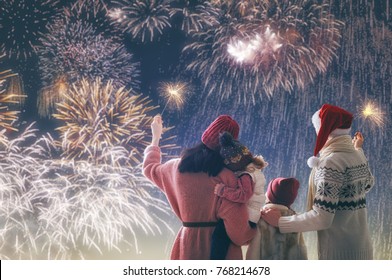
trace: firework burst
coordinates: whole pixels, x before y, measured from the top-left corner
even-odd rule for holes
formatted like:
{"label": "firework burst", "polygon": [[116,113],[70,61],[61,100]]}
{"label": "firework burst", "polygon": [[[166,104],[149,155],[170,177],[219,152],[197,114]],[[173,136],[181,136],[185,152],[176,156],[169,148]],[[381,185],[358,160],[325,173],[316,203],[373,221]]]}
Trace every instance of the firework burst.
{"label": "firework burst", "polygon": [[234,2],[226,1],[216,1],[222,11],[219,26],[203,31],[193,33],[193,41],[184,48],[184,54],[189,55],[192,62],[186,68],[197,74],[201,79],[209,95],[214,94],[223,99],[231,98],[237,102],[252,103],[264,93],[269,97],[280,88],[290,92],[295,87],[302,89],[315,78],[318,73],[325,72],[329,64],[332,60],[339,45],[341,22],[336,20],[329,14],[327,5],[317,5],[310,1],[247,1]]}
{"label": "firework burst", "polygon": [[[125,243],[127,247],[132,247],[138,253],[138,233],[139,229],[143,234],[153,234],[162,232],[160,224],[165,225],[164,221],[159,223],[159,216],[166,215],[169,207],[162,201],[153,197],[150,193],[153,186],[143,178],[141,170],[94,165],[84,162],[71,162],[67,164],[58,165],[51,168],[57,173],[54,179],[42,179],[40,186],[35,191],[33,199],[46,202],[41,209],[38,221],[49,235],[42,247],[51,252],[51,247],[55,247],[57,251],[64,255],[72,249],[82,248],[95,251],[103,255],[105,251],[122,251],[119,245]],[[61,169],[70,171],[71,175],[62,173]]]}
{"label": "firework burst", "polygon": [[25,59],[31,56],[35,51],[35,49],[39,42],[38,39],[40,34],[46,30],[46,26],[56,15],[59,10],[58,6],[59,2],[58,0],[10,0],[8,1],[2,1],[0,8],[0,30],[2,35],[0,38],[0,50],[7,51],[9,57],[13,57],[17,59]]}
{"label": "firework burst", "polygon": [[42,76],[44,87],[40,94],[40,97],[38,105],[40,114],[44,116],[50,115],[53,110],[53,105],[61,99],[61,95],[69,89],[71,84],[79,81],[83,78],[93,80],[98,76],[104,81],[113,80],[113,86],[119,87],[128,86],[137,89],[139,85],[139,64],[133,61],[133,55],[127,51],[124,45],[102,35],[91,25],[82,21],[78,20],[71,22],[67,20],[60,20],[49,27],[49,33],[41,38],[42,47],[38,48],[39,60],[39,64]]}
{"label": "firework burst", "polygon": [[[19,112],[17,111],[10,110],[10,105],[15,104],[20,104],[21,100],[23,100],[24,96],[20,94],[22,92],[12,88],[17,86],[15,83],[15,79],[18,79],[18,75],[14,73],[10,70],[0,71],[0,129],[4,128],[7,130],[18,131],[13,125],[16,121],[18,117]],[[8,81],[12,81],[9,84]],[[19,85],[20,88],[20,82]]]}
{"label": "firework burst", "polygon": [[0,94],[0,129],[4,128],[7,130],[17,131],[17,130],[13,125],[18,118],[19,111],[10,111],[8,110],[8,106],[3,104],[12,103],[19,103],[13,98],[16,96],[10,95]]}
{"label": "firework burst", "polygon": [[189,34],[193,31],[198,32],[204,29],[204,28],[213,26],[218,24],[217,19],[219,15],[219,10],[209,1],[202,0],[196,1],[181,1],[177,0],[173,7],[170,11],[170,18],[181,14],[182,20],[181,29]]}
{"label": "firework burst", "polygon": [[115,6],[109,14],[114,23],[118,24],[120,28],[124,30],[124,32],[129,33],[134,39],[138,38],[143,42],[148,41],[146,40],[152,41],[157,37],[157,33],[162,34],[164,29],[171,26],[169,19],[170,19],[170,1],[166,0],[151,0],[139,1],[121,0],[119,1],[113,1]]}
{"label": "firework burst", "polygon": [[157,108],[150,105],[150,101],[138,95],[133,95],[128,91],[123,88],[117,89],[113,86],[111,81],[105,83],[98,79],[94,81],[82,80],[80,85],[73,85],[72,89],[64,96],[64,102],[58,104],[58,113],[54,114],[55,118],[64,121],[65,125],[58,129],[62,134],[64,155],[68,158],[85,159],[92,161],[106,161],[107,157],[104,156],[105,148],[118,146],[125,147],[129,154],[127,162],[121,164],[133,164],[141,162],[143,150],[149,143],[149,126],[152,120],[147,114]]}
{"label": "firework burst", "polygon": [[253,38],[249,38],[249,41],[245,41],[239,40],[238,41],[232,40],[228,45],[228,53],[239,63],[254,64],[256,59],[259,57],[264,60],[266,56],[271,56],[277,58],[273,55],[276,54],[282,46],[282,44],[274,32],[273,33],[268,25],[262,35],[256,34]]}
{"label": "firework burst", "polygon": [[72,22],[81,21],[85,25],[91,25],[99,33],[111,38],[111,39],[119,41],[118,35],[118,31],[112,23],[110,19],[108,5],[108,1],[104,0],[79,0],[64,9],[64,14],[63,16],[67,22]]}

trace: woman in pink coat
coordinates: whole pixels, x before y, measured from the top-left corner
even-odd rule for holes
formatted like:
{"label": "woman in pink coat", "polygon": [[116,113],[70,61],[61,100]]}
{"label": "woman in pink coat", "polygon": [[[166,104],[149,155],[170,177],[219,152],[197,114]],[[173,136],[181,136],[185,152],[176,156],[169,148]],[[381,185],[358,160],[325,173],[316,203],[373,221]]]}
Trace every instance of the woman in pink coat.
{"label": "woman in pink coat", "polygon": [[190,149],[185,150],[180,158],[171,160],[165,163],[161,163],[161,152],[158,144],[162,133],[162,120],[160,116],[156,116],[151,126],[152,130],[152,144],[146,148],[144,157],[143,168],[144,175],[160,188],[165,194],[174,212],[183,224],[178,233],[171,252],[171,259],[194,259],[201,260],[210,258],[211,237],[218,220],[223,219],[228,234],[232,242],[225,259],[243,259],[241,246],[249,242],[257,232],[249,226],[247,208],[246,204],[236,203],[214,195],[214,186],[219,183],[234,187],[238,185],[247,188],[252,188],[252,181],[250,176],[246,174],[238,178],[228,169],[224,168],[223,160],[219,154],[219,134],[227,130],[234,138],[238,138],[239,126],[230,116],[222,115],[217,118],[204,132],[201,139],[202,143]]}

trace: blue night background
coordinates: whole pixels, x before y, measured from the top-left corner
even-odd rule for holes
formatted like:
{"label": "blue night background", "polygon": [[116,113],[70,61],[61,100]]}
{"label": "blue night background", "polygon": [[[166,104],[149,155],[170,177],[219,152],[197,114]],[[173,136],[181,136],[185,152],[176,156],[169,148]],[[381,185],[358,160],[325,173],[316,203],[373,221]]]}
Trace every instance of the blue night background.
{"label": "blue night background", "polygon": [[[229,114],[240,123],[240,139],[253,153],[262,155],[269,164],[265,171],[267,181],[276,177],[296,177],[301,183],[298,197],[292,208],[298,212],[304,211],[310,170],[305,161],[313,154],[316,135],[310,118],[325,102],[339,106],[355,114],[352,132],[361,131],[366,139],[363,146],[377,184],[367,196],[368,218],[376,259],[392,260],[392,141],[391,111],[392,107],[392,9],[390,0],[232,0],[189,1],[171,0],[0,0],[0,259],[168,259],[171,246],[180,225],[161,192],[142,176],[140,165],[144,149],[151,141],[150,124],[155,114],[162,114],[165,128],[162,142],[165,161],[179,155],[182,149],[197,144],[205,128],[220,114]],[[314,232],[305,235],[310,258],[315,259],[317,246]]]}

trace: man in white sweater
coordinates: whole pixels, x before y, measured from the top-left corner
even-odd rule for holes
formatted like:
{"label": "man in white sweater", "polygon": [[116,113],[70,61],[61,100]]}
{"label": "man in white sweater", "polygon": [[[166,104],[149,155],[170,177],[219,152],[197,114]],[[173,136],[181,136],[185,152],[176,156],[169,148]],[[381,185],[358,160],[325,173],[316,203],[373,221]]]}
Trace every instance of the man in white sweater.
{"label": "man in white sweater", "polygon": [[[368,228],[366,202],[366,194],[374,185],[374,179],[369,168],[367,160],[361,148],[364,138],[358,132],[353,141],[350,136],[351,125],[353,117],[351,113],[333,105],[325,104],[311,118],[317,134],[317,138],[313,156],[308,161],[308,165],[313,168],[309,180],[309,188],[308,199],[309,211],[293,216],[281,217],[277,211],[262,212],[262,217],[266,222],[279,228],[282,233],[313,231],[317,231],[318,237],[318,259],[373,259],[373,251]],[[320,157],[315,156],[320,153]]]}

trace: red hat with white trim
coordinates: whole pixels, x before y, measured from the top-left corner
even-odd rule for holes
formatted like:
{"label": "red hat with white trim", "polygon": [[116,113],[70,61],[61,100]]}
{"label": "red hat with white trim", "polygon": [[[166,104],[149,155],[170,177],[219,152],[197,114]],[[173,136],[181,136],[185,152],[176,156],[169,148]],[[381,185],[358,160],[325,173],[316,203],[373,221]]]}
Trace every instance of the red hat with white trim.
{"label": "red hat with white trim", "polygon": [[316,130],[317,136],[316,143],[313,156],[308,159],[307,164],[312,168],[317,166],[319,161],[317,155],[324,146],[327,141],[329,136],[348,135],[351,130],[351,126],[353,118],[353,114],[339,107],[328,104],[324,104],[312,117],[312,122]]}

